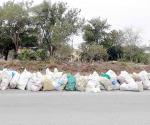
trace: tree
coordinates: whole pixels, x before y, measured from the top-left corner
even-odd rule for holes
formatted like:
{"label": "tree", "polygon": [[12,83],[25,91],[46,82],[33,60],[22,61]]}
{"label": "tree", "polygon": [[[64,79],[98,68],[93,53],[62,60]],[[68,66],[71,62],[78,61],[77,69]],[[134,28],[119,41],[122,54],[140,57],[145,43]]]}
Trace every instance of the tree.
{"label": "tree", "polygon": [[132,46],[137,45],[141,42],[142,42],[140,35],[140,33],[136,31],[135,31],[131,28],[127,28],[123,30],[122,33],[122,37],[121,35],[122,39],[122,46]]}
{"label": "tree", "polygon": [[88,24],[84,25],[83,30],[84,34],[83,35],[83,39],[85,40],[87,44],[91,44],[95,43],[100,45],[101,44],[102,44],[107,36],[107,30],[108,30],[110,26],[107,22],[107,20],[103,20],[100,18],[94,18],[90,20],[89,19]]}
{"label": "tree", "polygon": [[[7,47],[6,53],[7,53],[10,51],[7,49],[12,49],[11,45],[12,46],[14,46],[13,48],[17,54],[17,51],[19,47],[21,41],[20,36],[20,34],[24,32],[26,24],[28,23],[28,13],[27,8],[28,2],[24,3],[25,2],[15,3],[15,1],[9,1],[5,3],[0,8],[0,27],[1,44],[3,44],[5,46],[6,43],[3,43],[1,42],[4,42],[3,39],[8,38],[9,42],[11,46],[9,47]],[[5,58],[7,61],[7,58],[8,54],[6,54]]]}
{"label": "tree", "polygon": [[74,33],[75,35],[81,27],[83,22],[81,18],[79,18],[80,10],[76,9],[70,9],[68,8],[66,3],[62,2],[54,3],[54,4],[44,1],[41,4],[32,8],[32,12],[36,21],[36,26],[37,26],[39,30],[41,41],[40,39],[41,44],[45,44],[46,47],[49,51],[50,55],[52,55],[52,48],[55,47],[59,48],[59,47],[64,45]]}

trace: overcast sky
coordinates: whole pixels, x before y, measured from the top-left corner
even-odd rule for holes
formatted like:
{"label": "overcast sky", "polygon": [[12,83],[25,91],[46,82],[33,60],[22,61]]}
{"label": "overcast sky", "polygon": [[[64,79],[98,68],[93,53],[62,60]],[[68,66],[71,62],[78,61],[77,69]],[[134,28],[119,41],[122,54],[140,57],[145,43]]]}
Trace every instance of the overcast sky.
{"label": "overcast sky", "polygon": [[[107,18],[109,24],[112,25],[112,29],[122,29],[130,27],[134,28],[136,31],[140,31],[143,39],[144,43],[148,44],[150,39],[150,0],[50,0],[53,2],[59,1],[63,1],[68,3],[69,7],[72,7],[81,9],[81,15],[85,17],[86,19],[90,19],[93,17],[98,17]],[[37,5],[39,3],[43,0],[34,0]],[[81,38],[77,38],[77,40],[75,41],[81,42],[82,40]],[[1,3],[8,0],[0,0],[0,4]],[[77,42],[74,44],[78,44]],[[21,0],[17,0],[19,1]]]}

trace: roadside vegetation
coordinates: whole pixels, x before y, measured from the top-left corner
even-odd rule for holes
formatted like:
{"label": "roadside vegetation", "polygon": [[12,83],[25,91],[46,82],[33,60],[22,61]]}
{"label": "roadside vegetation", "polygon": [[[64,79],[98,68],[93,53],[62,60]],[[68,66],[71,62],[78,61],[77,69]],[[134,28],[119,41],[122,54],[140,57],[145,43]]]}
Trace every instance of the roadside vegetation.
{"label": "roadside vegetation", "polygon": [[[17,59],[23,61],[50,61],[55,63],[67,61],[90,63],[95,62],[117,61],[124,62],[130,62],[146,64],[150,64],[150,55],[145,52],[144,48],[138,46],[144,41],[142,41],[139,33],[135,31],[131,28],[120,30],[112,29],[110,24],[106,21],[108,20],[98,17],[88,20],[81,18],[80,14],[81,10],[76,8],[70,8],[67,3],[61,2],[53,3],[49,3],[45,1],[38,5],[33,5],[33,1],[17,2],[9,0],[0,7],[0,51],[1,57],[7,60],[10,53],[12,55],[13,59]],[[78,33],[82,33],[84,41],[80,46],[78,52],[76,55],[73,54],[75,50],[73,48],[69,43],[73,35],[77,35]],[[75,55],[77,57],[78,58],[74,59]]]}

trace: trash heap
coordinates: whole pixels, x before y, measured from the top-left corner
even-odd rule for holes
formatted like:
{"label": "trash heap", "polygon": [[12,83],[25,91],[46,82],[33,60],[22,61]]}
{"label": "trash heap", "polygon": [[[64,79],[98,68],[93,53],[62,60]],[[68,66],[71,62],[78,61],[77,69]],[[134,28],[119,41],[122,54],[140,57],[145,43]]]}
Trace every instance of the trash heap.
{"label": "trash heap", "polygon": [[93,72],[92,74],[84,76],[79,73],[75,74],[59,72],[57,68],[55,68],[53,72],[48,69],[46,69],[45,75],[40,72],[32,73],[26,70],[26,69],[21,73],[12,70],[6,69],[1,70],[0,73],[0,90],[12,89],[27,90],[36,92],[37,91],[75,91],[88,92],[92,92],[97,93],[103,91],[101,90],[111,91],[115,90],[126,91],[130,91],[141,92],[144,90],[149,90],[150,88],[150,73],[146,72],[147,71],[142,71],[139,73],[134,73],[130,74],[126,71],[121,71],[119,75],[117,75],[114,71],[110,70],[105,73],[101,73]]}

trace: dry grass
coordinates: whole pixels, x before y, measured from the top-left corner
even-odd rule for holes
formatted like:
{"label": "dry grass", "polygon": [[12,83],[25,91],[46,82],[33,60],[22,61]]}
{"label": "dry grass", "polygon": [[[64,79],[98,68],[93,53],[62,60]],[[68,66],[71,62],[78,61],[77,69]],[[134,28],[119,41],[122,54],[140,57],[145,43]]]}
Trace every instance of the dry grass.
{"label": "dry grass", "polygon": [[41,62],[37,61],[17,61],[13,60],[15,61],[0,61],[0,67],[1,69],[5,68],[14,69],[12,70],[22,71],[25,67],[28,71],[29,70],[33,72],[36,71],[40,71],[45,72],[46,67],[47,68],[50,68],[52,71],[55,67],[62,71],[66,72],[70,72],[74,74],[78,72],[82,73],[83,74],[88,74],[94,71],[101,72],[105,72],[110,69],[114,70],[117,74],[118,73],[123,70],[125,70],[131,73],[134,72],[140,72],[141,70],[145,70],[149,72],[150,72],[150,65],[144,65],[131,63],[119,62],[109,62],[95,63],[91,64],[87,63],[79,63],[75,62],[75,63],[64,62],[60,63],[60,62],[55,63],[54,61]]}

